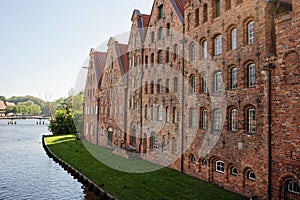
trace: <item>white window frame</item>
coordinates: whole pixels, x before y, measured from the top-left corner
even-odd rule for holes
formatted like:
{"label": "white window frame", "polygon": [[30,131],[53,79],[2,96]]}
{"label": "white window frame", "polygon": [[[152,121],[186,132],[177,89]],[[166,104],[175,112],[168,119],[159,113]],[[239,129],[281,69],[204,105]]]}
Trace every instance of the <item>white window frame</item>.
{"label": "white window frame", "polygon": [[[247,178],[250,180],[255,181],[256,179],[255,173],[253,171],[249,171],[247,175]],[[254,176],[255,177],[252,176],[253,174]]]}
{"label": "white window frame", "polygon": [[166,122],[170,122],[170,109],[168,106],[166,109]]}
{"label": "white window frame", "polygon": [[253,108],[251,108],[247,110],[247,132],[250,134],[255,134],[257,130],[257,125],[256,118],[257,120],[256,114],[256,110]]}
{"label": "white window frame", "polygon": [[213,129],[216,130],[222,130],[222,114],[221,110],[216,110],[214,111],[213,120],[214,123],[213,124]]}
{"label": "white window frame", "polygon": [[201,124],[201,129],[207,129],[208,125],[207,127],[208,124],[207,123],[208,120],[206,119],[208,119],[207,114],[207,110],[205,109],[204,108],[201,112],[201,121],[202,119]]}
{"label": "white window frame", "polygon": [[193,75],[190,79],[190,94],[192,94],[192,95],[196,93],[196,77]]}
{"label": "white window frame", "polygon": [[300,194],[300,187],[298,183],[296,181],[292,180],[293,181],[289,181],[288,186],[288,192],[295,193],[296,194]]}
{"label": "white window frame", "polygon": [[217,35],[214,41],[215,43],[215,55],[219,55],[222,54],[222,35],[218,35],[218,37]]}
{"label": "white window frame", "polygon": [[238,42],[237,41],[237,28],[233,28],[231,31],[231,50],[237,49]]}
{"label": "white window frame", "polygon": [[206,59],[208,56],[208,44],[207,40],[204,40],[202,43],[201,47],[202,49],[201,48],[202,52],[202,59]]}
{"label": "white window frame", "polygon": [[247,26],[248,30],[248,44],[253,44],[255,39],[254,23],[254,21],[250,21]]}
{"label": "white window frame", "polygon": [[225,165],[223,161],[219,160],[217,161],[216,162],[216,170],[215,168],[216,172],[218,172],[224,174],[225,170]]}
{"label": "white window frame", "polygon": [[203,74],[201,78],[202,78],[201,89],[202,93],[207,93],[208,89],[207,91],[207,74]]}
{"label": "white window frame", "polygon": [[220,71],[218,72],[216,72],[214,78],[214,87],[215,85],[214,90],[215,92],[222,91],[223,82],[222,79],[222,72]]}
{"label": "white window frame", "polygon": [[235,108],[234,108],[230,110],[230,117],[229,121],[230,125],[230,131],[238,131],[238,110]]}
{"label": "white window frame", "polygon": [[254,63],[250,64],[248,66],[247,72],[248,70],[248,87],[254,87],[256,84],[256,67]]}
{"label": "white window frame", "polygon": [[194,44],[192,44],[190,48],[190,56],[191,62],[195,62],[196,60],[196,54],[197,56],[196,49],[196,45]]}
{"label": "white window frame", "polygon": [[158,121],[162,121],[163,119],[163,107],[164,106],[160,105],[158,107],[158,114],[157,119]]}
{"label": "white window frame", "polygon": [[238,72],[237,67],[234,67],[230,69],[230,80],[231,78],[230,83],[230,89],[237,89],[238,81]]}

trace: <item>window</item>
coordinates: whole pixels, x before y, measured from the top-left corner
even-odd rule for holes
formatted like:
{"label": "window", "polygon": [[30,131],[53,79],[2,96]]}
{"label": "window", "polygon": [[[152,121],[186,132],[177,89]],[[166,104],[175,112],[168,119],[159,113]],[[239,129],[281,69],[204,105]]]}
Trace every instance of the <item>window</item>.
{"label": "window", "polygon": [[167,36],[170,36],[170,23],[167,23]]}
{"label": "window", "polygon": [[288,191],[296,194],[300,194],[300,188],[296,181],[290,181],[288,184]]}
{"label": "window", "polygon": [[186,30],[187,28],[188,32],[190,30],[191,20],[190,21],[191,17],[191,16],[190,12],[187,16]]}
{"label": "window", "polygon": [[222,130],[222,115],[221,110],[216,110],[214,111],[213,122],[213,129],[216,130]]}
{"label": "window", "polygon": [[158,40],[164,39],[163,38],[163,29],[161,26],[158,30]]}
{"label": "window", "polygon": [[204,40],[201,45],[201,53],[202,59],[206,59],[208,56],[208,45],[207,40]]}
{"label": "window", "polygon": [[133,123],[131,130],[130,143],[133,147],[134,146],[136,145],[136,127]]}
{"label": "window", "polygon": [[170,122],[170,110],[168,106],[166,109],[166,122]]}
{"label": "window", "polygon": [[231,8],[231,0],[226,0],[226,10],[232,9]]}
{"label": "window", "polygon": [[230,37],[231,45],[230,43],[231,50],[233,50],[237,48],[237,28],[233,28],[230,32]]}
{"label": "window", "polygon": [[247,69],[248,75],[248,87],[252,87],[255,86],[256,82],[256,73],[255,64],[249,64],[248,67],[248,71]]}
{"label": "window", "polygon": [[160,78],[157,83],[157,92],[158,94],[162,94],[163,92],[163,86],[162,81]]}
{"label": "window", "polygon": [[202,109],[201,112],[201,129],[207,129],[207,118],[208,120],[207,114],[207,110],[206,109]]}
{"label": "window", "polygon": [[204,4],[203,9],[203,22],[207,22],[208,20],[208,13],[207,15],[208,11],[207,13],[208,8],[207,4]]}
{"label": "window", "polygon": [[145,117],[144,115],[145,119],[148,119],[148,105],[146,103],[145,108]]}
{"label": "window", "polygon": [[145,58],[145,66],[147,70],[148,67],[148,55],[146,55]]}
{"label": "window", "polygon": [[163,153],[165,151],[167,151],[167,145],[166,140],[166,136],[164,135],[162,139],[162,149]]}
{"label": "window", "polygon": [[158,150],[159,148],[159,144],[157,134],[153,133],[152,132],[150,139],[150,146],[152,150]]}
{"label": "window", "polygon": [[218,37],[217,35],[214,41],[215,43],[214,47],[215,47],[214,51],[215,49],[215,55],[223,54],[222,53],[222,35],[218,35]]}
{"label": "window", "polygon": [[195,164],[196,162],[195,156],[192,154],[190,156],[190,163]]}
{"label": "window", "polygon": [[220,16],[220,12],[221,14],[220,9],[221,9],[220,4],[220,0],[214,0],[214,16],[215,18]]}
{"label": "window", "polygon": [[195,62],[196,60],[196,45],[194,44],[193,43],[190,47],[190,56],[191,62]]}
{"label": "window", "polygon": [[170,83],[169,79],[166,79],[166,93],[169,93]]}
{"label": "window", "polygon": [[174,60],[176,60],[178,58],[179,54],[178,48],[178,44],[175,44],[174,47]]}
{"label": "window", "polygon": [[255,35],[254,30],[254,21],[250,21],[247,26],[248,30],[247,28],[248,32],[247,30],[248,36],[248,44],[253,44],[254,42]]}
{"label": "window", "polygon": [[230,89],[232,89],[232,90],[237,88],[238,78],[238,76],[237,67],[232,67],[230,70]]}
{"label": "window", "polygon": [[150,93],[153,94],[154,94],[154,81],[152,79],[150,86]]}
{"label": "window", "polygon": [[201,164],[203,167],[207,166],[207,161],[204,159],[202,159]]}
{"label": "window", "polygon": [[163,5],[160,5],[158,8],[158,12],[159,10],[158,15],[158,19],[162,19],[163,17]]}
{"label": "window", "polygon": [[237,109],[233,108],[235,109],[231,109],[230,112],[229,123],[229,127],[230,131],[238,131],[238,113]]}
{"label": "window", "polygon": [[157,59],[158,57],[157,61],[158,59],[158,64],[162,64],[163,62],[163,54],[161,49],[159,52],[158,50],[158,56]]}
{"label": "window", "polygon": [[152,104],[151,109],[151,120],[154,120],[154,108]]}
{"label": "window", "polygon": [[256,132],[256,110],[253,108],[251,108],[247,110],[247,132],[250,134],[255,134]]}
{"label": "window", "polygon": [[195,128],[196,126],[196,111],[193,107],[191,110],[190,108],[189,119],[189,125],[191,128]]}
{"label": "window", "polygon": [[220,160],[216,162],[216,171],[222,173],[224,173],[224,167],[225,169],[224,165],[225,166],[223,161],[220,161]]}
{"label": "window", "polygon": [[196,78],[193,74],[190,79],[190,94],[195,94],[196,92]]}
{"label": "window", "polygon": [[177,123],[177,121],[178,119],[177,120],[178,116],[177,118],[178,112],[177,114],[177,109],[175,106],[173,109],[173,123]]}
{"label": "window", "polygon": [[195,12],[195,27],[199,26],[199,9],[196,9]]}
{"label": "window", "polygon": [[177,141],[175,137],[173,137],[172,144],[172,153],[175,154],[177,153]]}
{"label": "window", "polygon": [[113,82],[113,76],[111,72],[109,76],[110,76],[109,80],[111,81],[109,81],[111,85]]}
{"label": "window", "polygon": [[234,176],[237,176],[238,171],[237,170],[233,165],[230,169],[230,174]]}
{"label": "window", "polygon": [[157,117],[158,121],[162,121],[163,117],[163,106],[161,105],[159,106],[158,107],[158,111],[157,115],[159,115]]}
{"label": "window", "polygon": [[132,77],[132,88],[135,88],[136,86],[136,78],[134,77]]}
{"label": "window", "polygon": [[166,63],[169,63],[170,59],[170,49],[168,46],[166,49]]}
{"label": "window", "polygon": [[217,91],[222,91],[223,82],[222,79],[222,72],[217,72],[214,77],[214,87],[215,85],[214,89],[217,93]]}
{"label": "window", "polygon": [[109,62],[110,66],[110,69],[113,69],[113,57],[111,55],[110,60],[110,64]]}
{"label": "window", "polygon": [[249,180],[253,180],[253,182],[256,178],[255,174],[253,173],[255,172],[249,171],[247,175],[247,177]]}
{"label": "window", "polygon": [[154,53],[152,53],[151,56],[151,64],[153,68],[154,65]]}
{"label": "window", "polygon": [[174,92],[177,92],[178,90],[178,79],[179,78],[175,77],[174,76],[173,81]]}
{"label": "window", "polygon": [[203,74],[201,78],[201,92],[203,93],[207,93],[207,75],[205,74]]}
{"label": "window", "polygon": [[148,94],[148,82],[146,80],[145,84],[144,89],[145,87],[145,94]]}
{"label": "window", "polygon": [[151,33],[151,42],[154,43],[155,41],[155,32],[153,30]]}

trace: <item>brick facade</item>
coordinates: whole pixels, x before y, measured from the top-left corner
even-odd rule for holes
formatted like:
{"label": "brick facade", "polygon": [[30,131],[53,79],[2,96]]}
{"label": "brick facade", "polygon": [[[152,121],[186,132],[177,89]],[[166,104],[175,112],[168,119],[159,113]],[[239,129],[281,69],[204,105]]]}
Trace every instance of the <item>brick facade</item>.
{"label": "brick facade", "polygon": [[[215,184],[248,197],[256,197],[260,199],[288,199],[291,195],[299,199],[300,172],[299,111],[299,91],[300,73],[299,69],[300,7],[298,0],[288,1],[238,0],[184,0],[155,0],[150,15],[141,14],[138,10],[134,10],[128,48],[111,38],[109,42],[105,67],[97,96],[99,100],[98,131],[93,137],[85,128],[85,138],[94,143],[116,147],[140,154],[141,158],[164,165],[198,178]],[[94,115],[89,116],[85,115],[85,122],[93,121],[98,116]],[[88,92],[90,88],[87,81],[85,104],[89,103]],[[111,80],[110,73],[114,74]]]}

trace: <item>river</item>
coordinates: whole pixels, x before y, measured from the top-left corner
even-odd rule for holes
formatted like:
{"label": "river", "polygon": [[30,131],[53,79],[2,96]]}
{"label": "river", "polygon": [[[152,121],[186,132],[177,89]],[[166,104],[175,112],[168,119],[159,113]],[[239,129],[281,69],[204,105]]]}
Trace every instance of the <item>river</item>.
{"label": "river", "polygon": [[83,189],[82,184],[78,182],[51,159],[46,155],[42,146],[41,141],[42,135],[49,134],[46,121],[44,125],[36,125],[36,120],[17,120],[17,125],[8,125],[8,120],[0,120],[0,199],[48,199],[92,199],[92,194],[87,194],[86,190]]}

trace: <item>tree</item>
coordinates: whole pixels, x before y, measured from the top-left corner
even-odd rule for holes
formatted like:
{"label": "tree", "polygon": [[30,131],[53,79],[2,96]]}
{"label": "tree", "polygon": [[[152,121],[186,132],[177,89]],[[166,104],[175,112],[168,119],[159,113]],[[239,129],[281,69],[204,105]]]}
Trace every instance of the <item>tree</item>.
{"label": "tree", "polygon": [[74,116],[72,110],[68,108],[62,109],[64,108],[59,108],[61,109],[57,109],[55,113],[51,119],[50,118],[49,132],[50,130],[53,134],[54,135],[58,135],[65,134],[76,133],[76,128],[73,120],[74,118]]}

